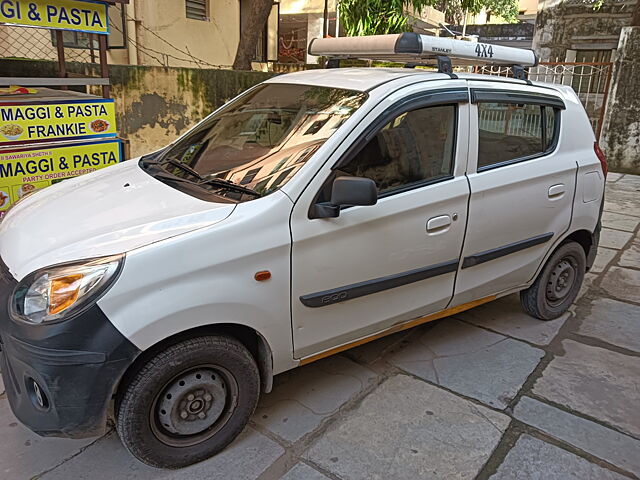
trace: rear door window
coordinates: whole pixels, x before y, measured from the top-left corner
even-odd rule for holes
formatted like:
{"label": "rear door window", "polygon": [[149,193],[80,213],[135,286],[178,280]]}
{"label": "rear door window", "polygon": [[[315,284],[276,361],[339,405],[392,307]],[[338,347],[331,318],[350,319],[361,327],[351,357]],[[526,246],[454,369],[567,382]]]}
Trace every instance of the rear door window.
{"label": "rear door window", "polygon": [[558,110],[553,107],[538,104],[485,102],[480,102],[478,107],[479,142],[478,157],[478,167],[479,171],[515,161],[538,157],[551,151],[555,145],[557,126]]}

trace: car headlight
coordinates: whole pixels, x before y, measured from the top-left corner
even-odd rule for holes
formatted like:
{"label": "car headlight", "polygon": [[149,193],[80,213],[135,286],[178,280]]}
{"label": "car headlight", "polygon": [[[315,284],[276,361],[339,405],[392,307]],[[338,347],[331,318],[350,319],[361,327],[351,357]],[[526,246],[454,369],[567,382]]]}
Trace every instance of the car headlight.
{"label": "car headlight", "polygon": [[120,270],[124,256],[119,255],[48,267],[34,272],[23,279],[15,289],[11,299],[10,310],[11,314],[14,319],[36,324],[64,319],[90,306],[113,284]]}

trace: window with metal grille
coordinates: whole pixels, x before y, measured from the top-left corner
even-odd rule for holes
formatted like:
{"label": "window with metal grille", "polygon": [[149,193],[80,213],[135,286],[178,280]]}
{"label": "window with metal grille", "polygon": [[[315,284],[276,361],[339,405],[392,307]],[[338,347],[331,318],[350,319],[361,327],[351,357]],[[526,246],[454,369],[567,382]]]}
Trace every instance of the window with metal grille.
{"label": "window with metal grille", "polygon": [[186,0],[186,17],[189,18],[199,20],[208,20],[208,0]]}

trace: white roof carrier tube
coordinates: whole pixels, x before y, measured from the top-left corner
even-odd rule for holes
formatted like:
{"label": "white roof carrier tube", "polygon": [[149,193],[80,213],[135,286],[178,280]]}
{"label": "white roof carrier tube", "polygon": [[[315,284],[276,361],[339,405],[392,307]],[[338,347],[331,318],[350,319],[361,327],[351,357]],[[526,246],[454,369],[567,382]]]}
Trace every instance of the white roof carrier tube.
{"label": "white roof carrier tube", "polygon": [[437,56],[447,56],[452,59],[458,59],[464,61],[454,63],[466,65],[484,64],[499,65],[507,65],[536,66],[538,62],[537,56],[532,50],[509,47],[442,37],[431,36],[414,33],[402,33],[400,34],[378,35],[358,37],[320,38],[313,39],[310,43],[308,49],[309,54],[317,56],[325,56],[335,58],[345,58],[389,61],[401,63],[433,63]]}

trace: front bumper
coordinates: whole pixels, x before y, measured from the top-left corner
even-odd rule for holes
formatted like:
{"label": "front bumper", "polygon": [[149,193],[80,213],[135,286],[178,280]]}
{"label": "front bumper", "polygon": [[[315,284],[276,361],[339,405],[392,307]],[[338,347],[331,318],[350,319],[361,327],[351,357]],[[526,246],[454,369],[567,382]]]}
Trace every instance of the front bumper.
{"label": "front bumper", "polygon": [[11,320],[8,311],[9,299],[17,283],[0,258],[0,365],[7,395],[12,411],[19,420],[39,435],[78,438],[94,436],[104,433],[111,400],[119,381],[127,368],[141,352],[115,328],[97,305],[61,323],[34,325],[18,323]]}

